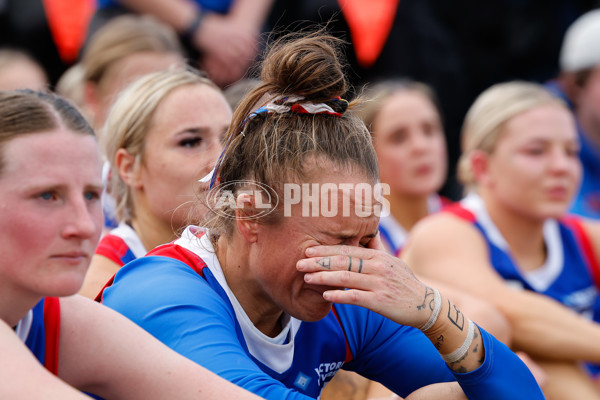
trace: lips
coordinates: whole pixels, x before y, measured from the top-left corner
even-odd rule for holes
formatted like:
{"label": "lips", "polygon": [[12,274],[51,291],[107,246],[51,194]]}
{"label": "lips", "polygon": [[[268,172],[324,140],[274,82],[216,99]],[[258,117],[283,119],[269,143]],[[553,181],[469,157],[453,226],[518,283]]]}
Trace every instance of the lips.
{"label": "lips", "polygon": [[415,174],[420,176],[429,174],[433,171],[433,167],[431,165],[427,164],[415,168]]}
{"label": "lips", "polygon": [[567,187],[563,186],[557,186],[549,188],[546,192],[547,194],[551,199],[558,200],[565,200],[568,198],[569,194]]}
{"label": "lips", "polygon": [[89,258],[89,254],[87,252],[77,251],[73,251],[69,252],[55,254],[50,257],[53,259],[61,260],[66,262],[79,263],[82,261],[86,260]]}

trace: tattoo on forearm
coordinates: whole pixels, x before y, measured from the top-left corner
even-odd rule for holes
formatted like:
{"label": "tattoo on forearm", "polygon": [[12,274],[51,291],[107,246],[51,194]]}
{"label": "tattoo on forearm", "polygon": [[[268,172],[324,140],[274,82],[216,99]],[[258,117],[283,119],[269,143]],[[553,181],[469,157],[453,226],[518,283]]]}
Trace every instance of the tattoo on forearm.
{"label": "tattoo on forearm", "polygon": [[426,306],[428,304],[431,311],[433,311],[434,307],[435,293],[433,289],[429,287],[426,287],[426,289],[424,297],[422,304],[418,305],[417,304],[417,309],[420,310],[424,309]]}
{"label": "tattoo on forearm", "polygon": [[[479,358],[477,361],[479,365],[483,364],[485,357],[484,352],[480,351],[480,347],[478,343],[476,343],[473,348],[470,352],[465,353],[465,356],[453,363],[449,364],[449,366],[452,370],[456,372],[463,373],[468,372],[467,368],[460,364],[468,357],[471,352],[479,356]],[[480,335],[478,329],[476,327],[474,334],[474,342]],[[436,346],[437,349],[437,343]]]}
{"label": "tattoo on forearm", "polygon": [[323,257],[317,261],[317,265],[318,264],[324,268],[329,269],[331,269],[331,262],[330,257]]}
{"label": "tattoo on forearm", "polygon": [[449,305],[448,314],[448,319],[458,328],[462,331],[464,328],[465,322],[465,318],[463,313],[453,304],[448,299],[448,307]]}
{"label": "tattoo on forearm", "polygon": [[435,348],[439,351],[444,341],[444,336],[442,335],[440,335],[436,340],[434,344]]}

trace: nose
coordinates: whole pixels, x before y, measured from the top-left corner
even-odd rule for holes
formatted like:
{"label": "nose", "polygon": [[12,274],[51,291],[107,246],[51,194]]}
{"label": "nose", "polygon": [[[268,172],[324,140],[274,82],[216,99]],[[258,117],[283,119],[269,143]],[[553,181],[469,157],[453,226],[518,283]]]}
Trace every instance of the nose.
{"label": "nose", "polygon": [[424,132],[420,130],[418,131],[412,135],[411,142],[412,151],[416,153],[423,153],[429,148],[430,144]]}
{"label": "nose", "polygon": [[66,222],[63,228],[63,236],[67,238],[73,238],[88,239],[93,237],[99,231],[101,223],[101,211],[99,210],[96,212],[93,207],[90,207],[84,198],[82,198],[71,202],[71,206],[66,208]]}
{"label": "nose", "polygon": [[551,171],[557,174],[561,174],[568,173],[577,169],[578,162],[579,162],[578,158],[573,156],[568,153],[568,151],[562,148],[555,148],[552,153],[552,156],[550,160],[549,165]]}

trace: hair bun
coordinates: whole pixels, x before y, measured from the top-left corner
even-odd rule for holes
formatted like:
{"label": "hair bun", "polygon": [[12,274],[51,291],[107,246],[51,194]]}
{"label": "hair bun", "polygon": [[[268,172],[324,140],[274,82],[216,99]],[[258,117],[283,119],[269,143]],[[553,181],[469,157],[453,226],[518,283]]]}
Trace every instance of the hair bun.
{"label": "hair bun", "polygon": [[314,102],[325,101],[344,95],[347,87],[338,48],[343,41],[320,31],[306,35],[294,34],[287,35],[275,42],[263,62],[262,81],[269,86],[272,93],[283,95],[302,95],[306,100]]}

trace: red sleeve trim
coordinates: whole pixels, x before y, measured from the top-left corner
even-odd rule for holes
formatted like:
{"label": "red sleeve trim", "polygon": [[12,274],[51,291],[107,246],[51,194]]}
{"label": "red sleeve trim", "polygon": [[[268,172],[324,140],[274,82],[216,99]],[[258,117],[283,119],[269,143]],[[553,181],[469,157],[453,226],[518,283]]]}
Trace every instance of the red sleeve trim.
{"label": "red sleeve trim", "polygon": [[594,249],[591,241],[580,219],[573,216],[568,216],[560,220],[573,229],[575,236],[582,248],[584,257],[587,260],[591,275],[596,285],[596,287],[600,289],[600,263]]}
{"label": "red sleeve trim", "polygon": [[107,234],[102,238],[97,247],[95,251],[95,254],[104,256],[115,263],[120,266],[124,265],[122,258],[127,252],[130,249],[123,239],[118,236],[110,234]]}
{"label": "red sleeve trim", "polygon": [[45,360],[44,365],[49,371],[55,375],[58,375],[58,359],[59,349],[60,327],[60,303],[58,298],[54,297],[47,297],[44,301],[44,315],[45,337]]}

